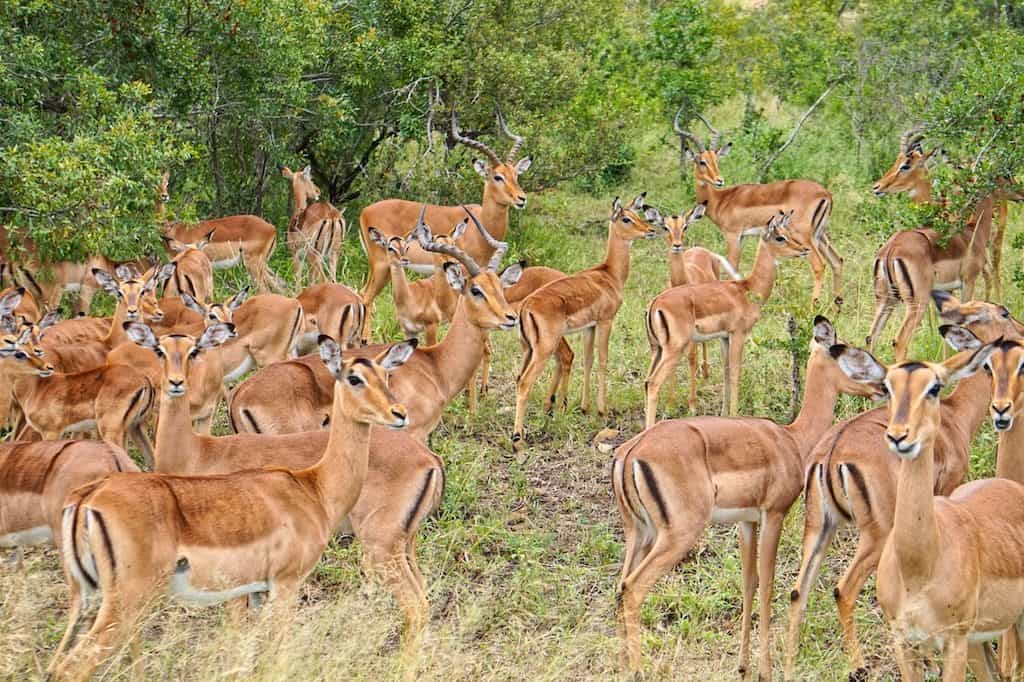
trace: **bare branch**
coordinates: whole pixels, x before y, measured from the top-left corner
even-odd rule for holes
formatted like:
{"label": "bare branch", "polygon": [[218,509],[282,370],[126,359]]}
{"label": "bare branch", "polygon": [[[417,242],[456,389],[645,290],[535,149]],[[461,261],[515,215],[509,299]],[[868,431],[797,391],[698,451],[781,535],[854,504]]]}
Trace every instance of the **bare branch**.
{"label": "bare branch", "polygon": [[831,82],[823,92],[800,118],[789,137],[783,145],[771,155],[762,168],[758,178],[758,182],[762,182],[769,168],[782,153],[793,143],[802,127],[808,118],[821,103],[827,97],[837,84],[845,80],[846,76],[842,75]]}

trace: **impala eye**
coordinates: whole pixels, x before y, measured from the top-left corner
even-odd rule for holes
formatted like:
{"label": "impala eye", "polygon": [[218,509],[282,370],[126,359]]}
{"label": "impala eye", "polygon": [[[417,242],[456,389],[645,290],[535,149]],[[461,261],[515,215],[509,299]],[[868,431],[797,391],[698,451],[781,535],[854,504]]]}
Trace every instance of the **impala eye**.
{"label": "impala eye", "polygon": [[347,377],[347,381],[350,386],[357,387],[363,385],[363,381],[358,375],[351,374]]}
{"label": "impala eye", "polygon": [[934,383],[928,391],[927,395],[931,398],[934,398],[938,397],[941,391],[942,387],[941,383]]}
{"label": "impala eye", "polygon": [[470,292],[474,297],[481,298],[484,296],[482,290],[478,287],[474,285],[470,290]]}
{"label": "impala eye", "polygon": [[701,159],[699,162],[699,164],[703,166],[707,166],[707,162],[705,160]]}
{"label": "impala eye", "polygon": [[499,175],[494,175],[494,180],[499,183],[504,182],[504,180],[503,176]]}
{"label": "impala eye", "polygon": [[626,217],[622,219],[622,222],[625,224],[631,224],[632,222],[632,220],[630,218]]}
{"label": "impala eye", "polygon": [[24,352],[19,350],[14,353],[14,357],[20,360],[23,360],[28,358],[27,354]]}
{"label": "impala eye", "polygon": [[898,168],[899,172],[906,172],[910,170],[911,169],[911,165],[909,163],[905,163]]}

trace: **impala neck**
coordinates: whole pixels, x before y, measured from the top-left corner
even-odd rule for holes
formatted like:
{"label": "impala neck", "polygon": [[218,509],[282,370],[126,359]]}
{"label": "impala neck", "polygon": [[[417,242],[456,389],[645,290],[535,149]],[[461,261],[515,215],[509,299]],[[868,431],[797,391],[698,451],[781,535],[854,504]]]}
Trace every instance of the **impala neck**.
{"label": "impala neck", "polygon": [[943,430],[948,433],[953,429],[960,430],[965,452],[987,416],[991,399],[991,381],[987,374],[979,372],[960,381],[956,388],[943,402],[946,413],[954,418],[943,420]]}
{"label": "impala neck", "polygon": [[931,575],[939,542],[939,536],[934,509],[934,438],[923,443],[919,456],[914,459],[903,459],[900,464],[892,539],[899,569],[905,588],[911,592],[919,591],[920,587]]}
{"label": "impala neck", "polygon": [[500,241],[504,240],[508,230],[509,208],[508,203],[500,203],[496,197],[496,190],[492,188],[491,182],[486,182],[481,207],[481,222],[495,239]]}
{"label": "impala neck", "polygon": [[154,471],[175,474],[189,474],[200,464],[197,460],[198,456],[197,437],[193,430],[188,394],[172,398],[166,393],[166,385],[162,385],[159,406],[158,422],[155,436]]}
{"label": "impala neck", "polygon": [[758,304],[763,305],[769,298],[774,285],[776,270],[775,258],[763,238],[759,243],[753,268],[750,275],[744,281],[747,289],[759,297]]}
{"label": "impala neck", "polygon": [[606,256],[602,266],[620,285],[621,288],[629,277],[632,242],[620,238],[613,233],[610,225],[606,251]]}
{"label": "impala neck", "polygon": [[126,310],[123,302],[119,300],[115,309],[111,322],[111,326],[105,338],[106,343],[108,348],[112,349],[121,344],[130,340],[123,328],[123,324],[125,321]]}
{"label": "impala neck", "polygon": [[819,439],[830,427],[834,420],[834,409],[840,392],[826,374],[822,364],[830,361],[815,356],[821,351],[815,349],[808,362],[805,386],[800,411],[795,420],[789,425],[785,427],[797,442],[802,460],[805,464]]}
{"label": "impala neck", "polygon": [[319,495],[330,528],[336,528],[357,502],[367,475],[370,434],[370,424],[351,419],[345,405],[344,390],[335,389],[330,426],[330,433],[325,451],[320,460],[312,467],[294,472],[297,479],[306,481]]}
{"label": "impala neck", "polygon": [[920,178],[908,192],[908,195],[912,203],[919,204],[925,204],[932,203],[932,186],[927,174],[921,174]]}
{"label": "impala neck", "polygon": [[1024,429],[1016,422],[1010,431],[1000,432],[999,437],[996,465],[996,478],[1007,478],[1024,484],[1024,433]]}
{"label": "impala neck", "polygon": [[410,294],[409,282],[406,276],[404,267],[399,263],[392,260],[389,264],[391,274],[392,288],[392,294],[396,305],[401,305],[401,302],[408,301]]}
{"label": "impala neck", "polygon": [[446,389],[445,402],[452,400],[466,386],[483,357],[483,347],[489,333],[470,322],[466,314],[464,300],[460,296],[447,334],[441,342],[422,351],[434,356],[434,361],[438,369],[438,375],[444,382]]}
{"label": "impala neck", "polygon": [[308,204],[308,197],[300,188],[293,188],[291,201],[292,203],[291,220],[294,221],[299,214],[303,212]]}
{"label": "impala neck", "polygon": [[671,286],[679,286],[687,283],[687,278],[684,260],[685,250],[680,253],[673,253],[670,249],[669,256],[669,268],[670,282]]}
{"label": "impala neck", "polygon": [[451,286],[448,282],[443,266],[443,261],[439,261],[435,263],[435,269],[434,274],[430,277],[431,291],[432,298],[444,312],[453,312],[455,307],[458,303],[459,295]]}

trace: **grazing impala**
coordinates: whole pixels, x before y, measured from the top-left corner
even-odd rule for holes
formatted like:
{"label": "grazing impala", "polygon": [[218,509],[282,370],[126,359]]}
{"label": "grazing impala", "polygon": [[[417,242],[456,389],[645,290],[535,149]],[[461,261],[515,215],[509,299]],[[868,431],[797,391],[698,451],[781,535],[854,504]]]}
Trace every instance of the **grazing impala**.
{"label": "grazing impala", "polygon": [[[515,161],[515,157],[523,143],[523,138],[509,131],[502,115],[498,112],[498,124],[503,133],[514,141],[504,161],[487,144],[464,136],[460,133],[454,109],[452,113],[451,132],[454,141],[484,154],[487,160],[473,159],[474,168],[484,180],[483,205],[469,205],[469,210],[485,224],[495,239],[502,240],[507,233],[509,205],[522,210],[526,205],[526,196],[519,184],[518,176],[531,168],[530,156]],[[421,203],[396,199],[387,199],[368,206],[360,213],[360,238],[369,263],[368,279],[360,293],[367,308],[363,331],[363,342],[369,343],[373,302],[389,281],[390,271],[388,252],[369,239],[369,230],[372,226],[387,240],[406,237],[421,211]],[[446,234],[465,217],[463,206],[426,205],[425,222]],[[494,250],[479,234],[469,230],[458,245],[478,264],[489,260]],[[433,272],[434,257],[413,244],[406,256],[413,270],[426,274]]]}
{"label": "grazing impala", "polygon": [[174,255],[172,261],[175,265],[174,274],[165,287],[162,297],[170,298],[188,294],[198,301],[205,302],[210,301],[213,291],[213,265],[204,250],[209,244],[216,230],[212,230],[196,243],[182,243],[170,237],[164,238],[167,249]]}
{"label": "grazing impala", "polygon": [[[653,426],[656,420],[658,397],[663,382],[672,378],[680,357],[698,342],[721,338],[724,375],[722,415],[734,415],[738,402],[738,393],[745,340],[759,319],[762,305],[768,301],[774,285],[777,259],[808,254],[808,246],[798,242],[788,228],[791,213],[778,213],[768,221],[768,226],[762,237],[750,276],[738,281],[717,281],[671,288],[655,297],[648,307],[646,319],[652,359],[645,387],[647,427]],[[691,410],[696,406],[694,388],[691,380]],[[691,378],[696,370],[691,364]]]}
{"label": "grazing impala", "polygon": [[[900,231],[891,236],[878,252],[873,266],[876,309],[867,344],[872,351],[893,309],[901,302],[905,305],[904,318],[894,342],[894,356],[897,361],[905,358],[913,335],[926,310],[930,293],[936,289],[962,289],[965,300],[970,300],[978,274],[986,274],[986,253],[992,225],[993,198],[988,196],[979,203],[965,228],[948,237],[932,229],[917,229]],[[878,196],[906,191],[915,203],[932,203],[931,184],[928,179],[927,166],[937,155],[937,150],[923,152],[921,128],[913,128],[902,134],[900,152],[892,167],[874,186],[873,191]]]}
{"label": "grazing impala", "polygon": [[161,223],[162,235],[186,244],[198,242],[212,231],[212,239],[203,250],[210,260],[214,269],[224,269],[233,267],[241,261],[260,291],[267,291],[268,287],[278,291],[284,289],[281,281],[268,265],[277,241],[276,227],[256,215],[238,215],[206,220],[193,225],[165,221],[165,204],[168,200],[169,173],[164,172],[158,189],[157,216]]}
{"label": "grazing impala", "polygon": [[[288,230],[288,245],[293,257],[293,268],[296,281],[302,283],[304,266],[307,260],[313,271],[322,282],[333,282],[337,275],[337,265],[347,226],[340,211],[328,202],[319,202],[321,192],[311,179],[311,168],[308,164],[301,172],[294,172],[281,164],[279,171],[284,178],[290,182],[292,198],[292,210]],[[325,259],[327,263],[326,271],[324,265]]]}
{"label": "grazing impala", "polygon": [[311,352],[315,346],[318,335],[325,334],[337,339],[344,349],[352,348],[359,344],[365,307],[359,295],[347,286],[331,282],[325,282],[308,287],[297,295],[296,299],[302,307],[305,318],[305,325],[298,343],[298,352],[302,353]]}
{"label": "grazing impala", "polygon": [[[406,615],[406,643],[410,647],[424,624],[427,611],[424,580],[418,568],[415,553],[415,538],[424,519],[439,504],[444,484],[443,463],[427,447],[406,434],[374,428],[370,435],[370,450],[366,484],[347,520],[364,547],[367,567],[384,579],[394,593]],[[193,433],[186,398],[192,391],[193,364],[207,354],[197,348],[194,338],[186,335],[167,335],[157,339],[146,325],[132,324],[127,331],[146,353],[158,355],[163,387],[155,446],[155,472],[194,475],[223,474],[265,466],[282,466],[295,470],[316,464],[327,446],[331,434],[325,431],[270,436],[250,434],[216,437]],[[402,458],[393,457],[394,452],[402,452]]]}
{"label": "grazing impala", "polygon": [[[856,602],[867,580],[875,570],[887,538],[893,526],[899,463],[886,449],[884,438],[886,423],[885,408],[877,408],[837,424],[820,439],[812,454],[805,484],[806,507],[801,566],[791,594],[786,661],[786,679],[797,679],[795,667],[800,627],[811,588],[820,572],[823,558],[841,526],[856,525],[858,537],[855,553],[834,590],[842,633],[851,664],[852,677],[865,680],[868,674],[856,631],[854,616]],[[980,375],[966,378],[940,405],[945,415],[935,443],[933,493],[948,496],[962,481],[967,471],[970,445],[986,416],[990,393],[986,377]],[[944,292],[937,292],[937,304],[950,315],[955,314]],[[948,344],[955,342],[948,332],[957,328],[943,327]],[[992,330],[1008,327],[994,321]]]}
{"label": "grazing impala", "polygon": [[584,372],[582,410],[588,413],[590,402],[590,379],[595,341],[598,349],[598,413],[604,416],[607,412],[606,395],[608,348],[613,321],[622,303],[623,290],[629,275],[632,241],[657,237],[656,225],[660,225],[661,217],[655,208],[646,205],[644,192],[624,207],[616,197],[610,215],[605,259],[598,265],[571,276],[554,281],[528,296],[521,306],[520,338],[523,351],[522,367],[517,381],[515,422],[512,437],[513,447],[517,452],[523,448],[524,420],[529,392],[549,359],[567,334],[582,332],[584,337]]}
{"label": "grazing impala", "polygon": [[[267,595],[275,609],[290,607],[305,577],[314,568],[336,528],[358,500],[367,475],[371,424],[402,429],[408,422],[404,406],[396,402],[387,387],[387,374],[401,365],[412,351],[410,344],[395,344],[375,359],[343,359],[339,345],[325,336],[320,353],[337,381],[330,437],[318,463],[300,470],[272,467],[218,476],[185,477],[165,474],[115,474],[71,494],[62,514],[63,560],[73,596],[68,628],[49,669],[60,679],[85,679],[125,639],[158,592],[168,589],[183,600],[209,604],[249,595]],[[97,591],[101,606],[88,633],[75,643],[85,613],[82,605]],[[225,325],[214,325],[189,344],[201,350],[213,346],[229,332]],[[185,379],[183,374],[167,378],[166,391],[179,394]],[[164,354],[178,353],[180,349],[172,346]]]}
{"label": "grazing impala", "polygon": [[[443,267],[445,262],[457,262],[442,255],[435,255],[434,272],[429,278],[411,282],[406,278],[405,269],[409,262],[407,256],[410,246],[418,241],[418,234],[426,209],[425,205],[414,230],[404,239],[395,237],[388,240],[374,228],[369,228],[368,233],[371,241],[387,251],[391,273],[392,289],[397,318],[406,338],[412,338],[424,333],[427,345],[437,344],[438,325],[451,319],[459,299],[458,294],[448,283]],[[468,224],[468,220],[462,220],[448,236],[439,235],[434,238],[437,243],[452,245],[461,238]]]}
{"label": "grazing impala", "polygon": [[728,259],[734,268],[738,267],[741,254],[741,241],[746,236],[763,231],[766,218],[780,211],[790,210],[794,212],[791,230],[796,240],[809,248],[808,259],[814,278],[812,305],[817,306],[824,281],[825,263],[832,269],[834,302],[837,308],[842,304],[841,284],[843,260],[832,245],[827,229],[833,201],[831,193],[818,183],[806,180],[786,180],[763,184],[746,184],[726,187],[717,162],[729,152],[732,143],[719,147],[721,136],[701,115],[697,115],[712,134],[707,146],[695,134],[680,127],[679,121],[683,108],[677,112],[673,126],[684,145],[686,158],[693,163],[696,201],[706,203],[706,215],[722,232],[727,244]]}
{"label": "grazing impala", "polygon": [[[418,347],[404,367],[391,378],[391,389],[408,408],[410,421],[409,435],[424,441],[440,421],[446,405],[465,388],[483,357],[483,343],[490,331],[514,329],[518,315],[504,300],[503,289],[515,283],[522,270],[509,267],[500,279],[495,271],[508,246],[500,242],[487,266],[482,268],[458,246],[434,243],[427,227],[419,232],[425,251],[442,253],[458,262],[443,266],[450,286],[460,292],[460,300],[447,335],[436,346]],[[237,388],[230,400],[229,415],[235,431],[255,433],[287,433],[316,430],[326,424],[329,416],[323,408],[331,399],[331,386],[309,356],[275,364],[259,372]],[[356,356],[375,353],[377,349],[370,347],[351,351]],[[484,233],[483,224],[476,223],[476,228]]]}
{"label": "grazing impala", "polygon": [[[1001,478],[976,480],[955,489],[949,497],[934,497],[934,481],[940,465],[935,458],[936,437],[942,432],[943,411],[939,396],[942,388],[974,373],[984,365],[1001,340],[962,352],[941,363],[901,362],[887,367],[867,353],[837,353],[839,364],[852,379],[873,383],[884,379],[889,395],[889,411],[884,442],[900,461],[892,529],[882,551],[878,567],[877,599],[894,634],[897,661],[903,680],[924,680],[921,650],[939,650],[944,658],[943,680],[965,680],[968,661],[977,680],[992,680],[994,671],[986,643],[1024,622],[1024,484]],[[971,334],[965,328],[945,329],[945,334]]]}
{"label": "grazing impala", "polygon": [[[685,247],[686,233],[689,227],[703,216],[706,208],[705,204],[699,204],[684,216],[677,215],[666,218],[665,223],[669,245],[669,288],[686,285],[698,284],[719,281],[723,271],[734,281],[742,279],[726,258],[701,247]],[[690,375],[688,407],[692,414],[696,412],[697,352],[698,343],[690,344],[688,355]],[[710,376],[708,361],[707,341],[699,344],[703,353],[701,376],[706,379]],[[675,383],[673,379],[670,383],[670,403],[674,402]]]}
{"label": "grazing impala", "polygon": [[762,418],[693,417],[660,422],[617,448],[612,469],[613,490],[623,521],[626,545],[625,556],[617,593],[619,626],[629,667],[635,671],[641,668],[640,611],[643,600],[655,582],[679,564],[699,541],[709,523],[739,524],[744,588],[739,671],[745,676],[749,672],[751,615],[755,591],[760,592],[760,647],[759,680],[771,680],[771,604],[778,542],[785,516],[801,491],[805,461],[821,434],[832,424],[834,406],[840,393],[865,396],[881,395],[881,384],[870,386],[847,379],[829,353],[837,345],[835,330],[826,318],[816,317],[801,412],[790,425],[780,425]]}

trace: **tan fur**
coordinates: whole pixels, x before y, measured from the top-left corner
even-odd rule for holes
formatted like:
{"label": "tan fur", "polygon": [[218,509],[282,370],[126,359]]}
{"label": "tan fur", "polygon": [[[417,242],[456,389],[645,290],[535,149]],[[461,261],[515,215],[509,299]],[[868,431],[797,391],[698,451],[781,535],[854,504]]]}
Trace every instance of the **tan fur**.
{"label": "tan fur", "polygon": [[771,680],[771,603],[778,541],[786,513],[802,491],[804,463],[816,441],[832,422],[834,405],[839,394],[871,395],[880,393],[881,385],[869,386],[847,379],[828,352],[836,344],[835,331],[827,319],[817,318],[807,369],[807,381],[801,413],[791,425],[780,425],[766,419],[748,418],[698,417],[660,422],[618,448],[612,466],[613,491],[624,523],[626,551],[617,593],[619,628],[630,670],[641,669],[640,610],[645,596],[656,582],[687,557],[717,513],[721,523],[739,523],[744,585],[739,671],[744,678],[749,674],[751,617],[754,592],[760,590],[760,657],[758,678]]}
{"label": "tan fur", "polygon": [[291,183],[292,209],[288,231],[288,245],[293,257],[293,270],[297,282],[302,282],[304,266],[308,262],[320,282],[333,282],[337,276],[337,265],[346,230],[346,223],[340,211],[328,202],[319,202],[321,191],[312,181],[309,166],[298,172],[293,172],[285,166],[279,166],[280,174]]}
{"label": "tan fur", "polygon": [[330,282],[326,282],[309,286],[295,297],[304,311],[305,325],[297,349],[300,353],[308,353],[314,348],[317,336],[322,333],[334,337],[347,349],[358,345],[365,308],[359,295],[347,286]]}
{"label": "tan fur", "polygon": [[649,427],[656,422],[658,397],[662,384],[672,377],[680,357],[698,341],[716,337],[721,339],[724,372],[722,415],[734,415],[738,406],[739,385],[745,340],[759,319],[762,305],[767,302],[773,288],[776,271],[776,259],[807,254],[807,246],[798,242],[785,226],[788,214],[778,214],[769,221],[769,226],[761,239],[753,269],[747,278],[737,281],[719,281],[671,288],[654,298],[647,308],[647,329],[652,352],[651,364],[645,386],[645,424]]}
{"label": "tan fur", "polygon": [[198,302],[205,303],[211,300],[213,292],[213,265],[204,250],[208,245],[214,233],[209,233],[196,243],[182,243],[170,238],[164,240],[172,256],[172,261],[176,267],[173,275],[168,281],[164,289],[163,298],[177,298],[183,293],[189,294]]}

